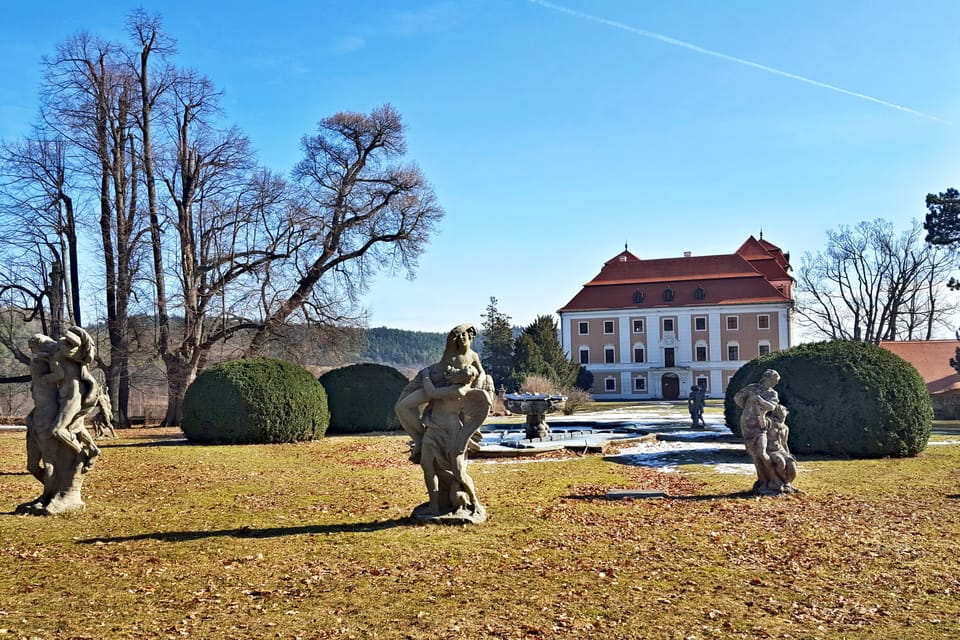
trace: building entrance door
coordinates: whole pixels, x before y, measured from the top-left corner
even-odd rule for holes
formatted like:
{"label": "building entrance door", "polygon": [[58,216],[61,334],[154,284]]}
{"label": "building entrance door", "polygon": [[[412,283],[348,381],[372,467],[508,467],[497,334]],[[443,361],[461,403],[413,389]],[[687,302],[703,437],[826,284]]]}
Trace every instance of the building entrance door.
{"label": "building entrance door", "polygon": [[679,399],[680,393],[680,384],[679,377],[675,374],[670,373],[662,376],[661,381],[661,393],[664,400],[674,400]]}

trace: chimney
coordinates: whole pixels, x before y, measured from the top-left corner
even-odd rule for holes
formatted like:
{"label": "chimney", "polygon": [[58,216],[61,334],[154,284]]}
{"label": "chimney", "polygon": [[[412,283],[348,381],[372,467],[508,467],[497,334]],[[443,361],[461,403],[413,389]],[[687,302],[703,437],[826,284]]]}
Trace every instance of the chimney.
{"label": "chimney", "polygon": [[683,253],[683,257],[688,258],[692,257],[691,256],[691,252],[689,251],[684,251]]}

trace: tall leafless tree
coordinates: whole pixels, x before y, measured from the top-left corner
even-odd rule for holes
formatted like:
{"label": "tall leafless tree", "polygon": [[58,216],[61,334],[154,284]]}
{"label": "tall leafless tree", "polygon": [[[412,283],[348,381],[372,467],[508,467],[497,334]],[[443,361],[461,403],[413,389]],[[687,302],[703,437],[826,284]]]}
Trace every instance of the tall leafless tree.
{"label": "tall leafless tree", "polygon": [[[35,317],[40,320],[42,330],[50,335],[60,336],[67,325],[81,323],[78,260],[78,237],[72,185],[67,182],[66,140],[45,136],[50,133],[37,129],[31,137],[0,147],[0,231],[4,238],[0,263],[0,290],[21,298],[20,303],[5,299],[7,309],[22,308],[26,314],[22,318],[27,321]],[[15,345],[6,344],[9,349],[16,350]]]}
{"label": "tall leafless tree", "polygon": [[817,334],[832,339],[849,339],[877,343],[883,340],[929,339],[948,326],[958,309],[957,297],[946,286],[951,265],[945,253],[925,244],[920,223],[914,220],[910,228],[898,234],[888,221],[876,220],[827,231],[827,247],[821,252],[804,256],[798,275],[797,309],[802,321]]}
{"label": "tall leafless tree", "polygon": [[293,170],[295,219],[293,242],[294,263],[274,263],[266,272],[261,292],[262,318],[246,352],[255,353],[293,317],[311,323],[344,323],[352,317],[360,294],[365,291],[370,276],[381,269],[413,271],[433,229],[444,214],[431,188],[417,165],[400,163],[406,150],[403,125],[399,113],[388,104],[366,114],[342,112],[320,121],[318,134],[301,139],[304,156]]}

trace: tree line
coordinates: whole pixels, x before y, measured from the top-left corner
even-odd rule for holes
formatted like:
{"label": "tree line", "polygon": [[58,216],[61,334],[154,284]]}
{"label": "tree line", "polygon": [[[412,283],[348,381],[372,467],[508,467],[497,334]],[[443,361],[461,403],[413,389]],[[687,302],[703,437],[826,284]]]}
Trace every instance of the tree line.
{"label": "tree line", "polygon": [[[164,31],[161,18],[136,9],[126,20],[126,42],[112,42],[84,31],[70,36],[44,59],[37,120],[28,135],[0,146],[0,308],[22,321],[38,321],[42,332],[57,338],[92,309],[104,320],[106,338],[96,363],[103,372],[120,425],[126,425],[133,343],[148,338],[166,373],[168,403],[164,424],[180,424],[183,392],[219,345],[229,342],[245,355],[259,354],[304,326],[355,326],[362,318],[357,304],[370,279],[380,268],[413,271],[430,235],[444,213],[420,168],[405,159],[405,133],[400,114],[388,104],[367,114],[344,112],[320,119],[316,132],[301,138],[302,158],[285,177],[258,163],[249,138],[226,121],[214,81],[175,61],[176,41]],[[16,331],[2,331],[0,341],[22,364],[30,360],[22,345],[9,339]],[[86,247],[96,247],[92,273],[81,273],[81,257]],[[152,317],[152,332],[138,335],[133,316]]]}
{"label": "tree line", "polygon": [[956,278],[948,277],[956,264],[957,214],[960,209],[960,193],[952,189],[938,195],[930,194],[926,198],[928,213],[924,222],[914,220],[905,230],[897,230],[891,222],[879,219],[828,230],[825,247],[821,251],[804,254],[797,278],[797,309],[801,323],[813,331],[814,335],[830,339],[844,339],[878,343],[883,340],[929,340],[946,330],[955,331],[960,306],[956,292],[958,288]]}

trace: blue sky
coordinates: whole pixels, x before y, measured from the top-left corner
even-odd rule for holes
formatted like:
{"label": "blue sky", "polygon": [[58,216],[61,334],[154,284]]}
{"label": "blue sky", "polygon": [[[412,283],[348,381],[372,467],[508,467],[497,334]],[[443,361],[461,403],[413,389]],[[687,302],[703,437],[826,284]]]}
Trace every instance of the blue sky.
{"label": "blue sky", "polygon": [[519,0],[244,2],[161,0],[138,3],[50,1],[4,3],[0,37],[0,138],[25,135],[36,113],[40,58],[80,29],[120,40],[126,14],[138,5],[158,14],[179,45],[178,63],[201,71],[225,92],[225,118],[247,132],[264,165],[286,174],[298,159],[300,137],[314,132],[317,121],[338,111],[368,111],[389,101],[406,122],[409,152],[432,183],[448,215],[422,257],[415,281],[380,276],[366,299],[371,325],[442,332],[463,321],[479,322],[491,295],[517,325],[559,309],[625,245],[642,258],[733,252],[750,234],[760,235],[790,252],[796,269],[804,252],[818,250],[828,229],[882,216],[902,228],[925,213],[924,195],[960,184],[959,2],[955,0],[801,0],[771,2],[762,0],[564,0],[554,3]]}

